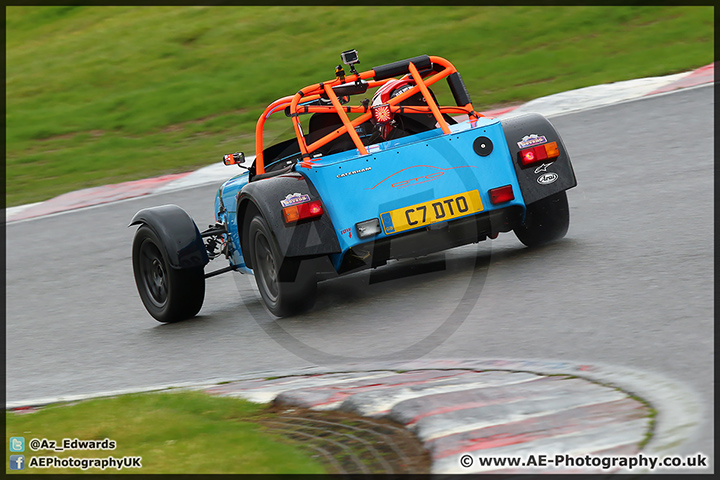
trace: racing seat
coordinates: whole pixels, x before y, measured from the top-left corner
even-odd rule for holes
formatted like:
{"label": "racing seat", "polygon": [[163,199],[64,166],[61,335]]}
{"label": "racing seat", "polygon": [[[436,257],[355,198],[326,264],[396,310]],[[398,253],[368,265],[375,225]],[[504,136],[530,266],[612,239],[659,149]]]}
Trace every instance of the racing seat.
{"label": "racing seat", "polygon": [[[292,166],[300,159],[300,149],[296,138],[292,138],[263,149],[266,173],[256,175],[254,170],[251,166],[250,181],[259,180],[283,174],[292,170]],[[306,141],[308,145],[319,139],[343,125],[342,121],[336,113],[315,113],[310,119]],[[355,148],[354,144],[347,133],[320,148],[318,152],[325,155]]]}
{"label": "racing seat", "polygon": [[[265,160],[266,172],[282,169],[289,163],[299,159],[300,150],[296,138],[292,138],[287,140],[266,148],[263,151],[263,156]],[[336,113],[316,113],[310,118],[309,127],[309,132],[306,137],[306,141],[308,145],[312,143],[336,129],[342,126],[342,122]],[[350,137],[346,134],[324,146],[320,149],[322,153],[326,154],[326,150],[331,146],[344,138]]]}
{"label": "racing seat", "polygon": [[[308,128],[309,132],[306,140],[308,145],[337,129],[343,126],[342,121],[337,113],[314,113],[310,119]],[[356,148],[354,143],[347,132],[320,148],[319,152],[325,155],[336,153],[349,150]],[[365,136],[366,123],[370,126],[370,122],[366,122],[355,129],[360,130],[359,133],[362,140]]]}
{"label": "racing seat", "polygon": [[343,125],[342,121],[337,113],[316,113],[311,116],[309,123],[309,136],[317,136],[312,140],[314,141],[321,137],[342,126]]}

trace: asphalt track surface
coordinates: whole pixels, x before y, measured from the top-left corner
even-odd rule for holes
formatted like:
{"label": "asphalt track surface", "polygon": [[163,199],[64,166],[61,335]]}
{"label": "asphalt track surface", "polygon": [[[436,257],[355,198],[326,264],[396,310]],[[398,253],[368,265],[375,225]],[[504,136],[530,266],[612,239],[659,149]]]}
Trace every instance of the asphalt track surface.
{"label": "asphalt track surface", "polygon": [[[570,153],[579,185],[568,192],[571,211],[571,227],[564,240],[533,250],[525,248],[512,234],[412,261],[394,262],[383,268],[321,283],[316,308],[299,318],[276,319],[265,312],[251,276],[229,273],[208,280],[204,306],[198,318],[170,325],[159,324],[145,312],[134,285],[130,256],[134,228],[126,228],[135,211],[170,202],[184,207],[202,228],[213,222],[214,184],[7,224],[7,402],[170,384],[234,378],[241,373],[336,363],[425,358],[516,358],[598,362],[655,372],[687,385],[703,404],[704,427],[679,453],[714,452],[713,191],[713,88],[707,86],[552,118]],[[208,269],[226,266],[219,258]]]}

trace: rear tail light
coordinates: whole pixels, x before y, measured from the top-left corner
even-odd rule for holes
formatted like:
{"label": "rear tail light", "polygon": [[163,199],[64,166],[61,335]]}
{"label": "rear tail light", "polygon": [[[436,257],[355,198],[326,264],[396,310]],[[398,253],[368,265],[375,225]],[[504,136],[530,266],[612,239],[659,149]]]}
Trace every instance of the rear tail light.
{"label": "rear tail light", "polygon": [[283,208],[284,221],[289,224],[300,220],[318,217],[323,214],[323,209],[321,201],[317,200],[312,202],[295,205]]}
{"label": "rear tail light", "polygon": [[492,204],[497,204],[506,202],[510,201],[514,199],[514,195],[511,184],[505,186],[496,188],[489,191],[490,200]]}
{"label": "rear tail light", "polygon": [[557,158],[559,155],[559,151],[558,147],[557,142],[553,142],[544,145],[548,158]]}
{"label": "rear tail light", "polygon": [[522,166],[526,166],[546,160],[553,160],[559,156],[559,152],[557,142],[553,142],[541,145],[530,148],[521,150],[518,154]]}

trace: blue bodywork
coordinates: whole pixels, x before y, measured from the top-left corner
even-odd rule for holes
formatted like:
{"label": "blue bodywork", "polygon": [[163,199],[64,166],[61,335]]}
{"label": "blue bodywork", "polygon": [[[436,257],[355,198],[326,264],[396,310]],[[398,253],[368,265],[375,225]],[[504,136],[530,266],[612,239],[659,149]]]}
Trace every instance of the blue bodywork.
{"label": "blue bodywork", "polygon": [[[496,119],[482,117],[477,120],[450,125],[451,134],[444,134],[440,128],[366,147],[369,155],[362,155],[355,149],[313,159],[313,168],[304,168],[296,163],[295,171],[301,173],[315,187],[332,222],[342,251],[331,254],[330,259],[336,270],[340,268],[345,253],[351,248],[360,244],[394,235],[392,228],[382,227],[381,233],[371,238],[359,239],[355,227],[356,223],[379,217],[385,212],[478,189],[483,206],[483,213],[511,206],[525,207],[517,177],[501,123]],[[230,242],[230,263],[240,271],[252,273],[246,266],[242,253],[236,213],[238,196],[250,178],[247,172],[226,181],[218,191],[215,203],[216,220],[227,225]],[[513,200],[497,205],[491,204],[489,190],[511,184],[514,195]],[[480,156],[473,148],[473,143],[480,135],[489,138],[494,147],[488,156]]]}

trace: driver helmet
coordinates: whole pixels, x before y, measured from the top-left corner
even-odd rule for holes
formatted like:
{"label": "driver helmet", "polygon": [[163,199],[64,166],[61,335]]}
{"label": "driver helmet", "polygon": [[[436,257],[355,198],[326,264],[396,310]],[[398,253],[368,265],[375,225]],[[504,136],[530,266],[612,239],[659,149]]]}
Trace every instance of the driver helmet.
{"label": "driver helmet", "polygon": [[[396,114],[393,121],[383,125],[378,125],[379,130],[384,140],[388,140],[393,132],[398,128],[402,131],[413,131],[419,128],[426,129],[424,125],[426,123],[434,124],[435,122],[432,115],[418,114],[410,114],[410,117],[400,114]],[[376,106],[388,103],[393,98],[412,88],[417,84],[407,75],[399,79],[394,79],[389,81],[379,88],[375,93],[372,100],[372,106]],[[418,91],[413,95],[399,103],[400,106],[426,106],[427,104],[422,92]],[[427,121],[422,121],[421,117],[427,117]]]}
{"label": "driver helmet", "polygon": [[[414,81],[407,76],[400,79],[394,79],[387,82],[376,91],[371,102],[372,106],[381,105],[387,103],[390,99],[395,97],[406,91],[414,86]],[[410,98],[414,98],[418,95],[424,104],[425,102],[419,91],[418,94]]]}

